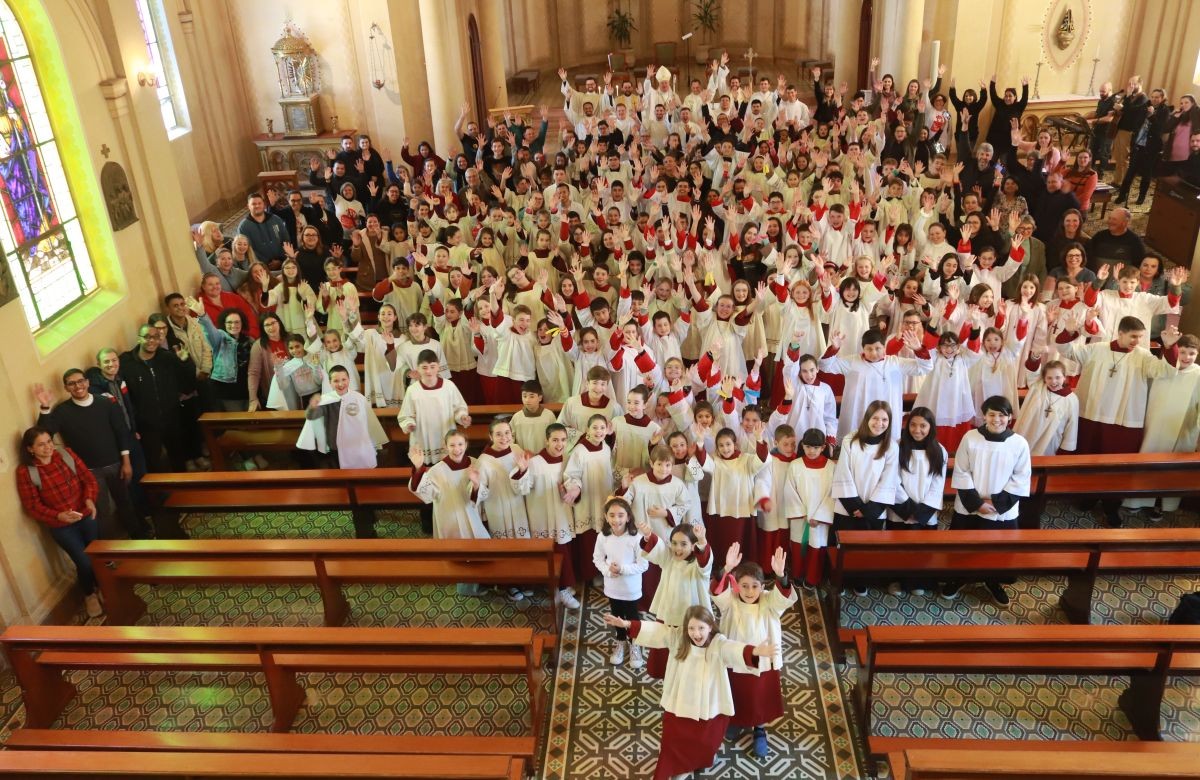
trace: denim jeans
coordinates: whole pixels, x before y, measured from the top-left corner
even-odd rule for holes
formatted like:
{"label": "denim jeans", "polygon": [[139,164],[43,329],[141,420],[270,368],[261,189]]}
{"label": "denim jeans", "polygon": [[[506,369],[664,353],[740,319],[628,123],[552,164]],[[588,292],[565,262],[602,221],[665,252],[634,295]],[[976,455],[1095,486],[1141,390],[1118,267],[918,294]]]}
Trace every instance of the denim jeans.
{"label": "denim jeans", "polygon": [[90,559],[85,552],[87,545],[98,538],[98,523],[95,515],[66,526],[48,528],[55,541],[68,555],[76,567],[79,585],[85,596],[93,594],[96,589],[96,580]]}

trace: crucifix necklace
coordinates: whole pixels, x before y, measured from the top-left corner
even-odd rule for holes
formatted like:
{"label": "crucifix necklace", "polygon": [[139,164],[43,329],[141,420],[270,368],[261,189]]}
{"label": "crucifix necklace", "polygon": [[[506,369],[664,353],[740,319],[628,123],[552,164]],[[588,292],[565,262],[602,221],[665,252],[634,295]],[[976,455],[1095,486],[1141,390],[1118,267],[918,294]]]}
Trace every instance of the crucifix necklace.
{"label": "crucifix necklace", "polygon": [[1131,353],[1125,352],[1120,359],[1114,359],[1114,364],[1110,367],[1108,374],[1109,378],[1115,377],[1118,370],[1120,363]]}

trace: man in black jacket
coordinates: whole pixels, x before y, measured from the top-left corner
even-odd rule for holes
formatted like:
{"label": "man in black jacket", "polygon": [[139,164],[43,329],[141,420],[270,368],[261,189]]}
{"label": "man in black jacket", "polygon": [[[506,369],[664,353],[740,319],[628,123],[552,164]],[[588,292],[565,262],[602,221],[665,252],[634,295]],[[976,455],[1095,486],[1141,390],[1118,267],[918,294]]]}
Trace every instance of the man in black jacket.
{"label": "man in black jacket", "polygon": [[1063,214],[1070,209],[1080,209],[1079,199],[1072,193],[1062,189],[1063,177],[1061,173],[1053,172],[1047,176],[1044,191],[1038,199],[1036,207],[1032,208],[1031,213],[1036,223],[1035,237],[1044,242],[1048,242],[1054,235],[1061,223]]}
{"label": "man in black jacket", "polygon": [[1133,135],[1129,164],[1123,179],[1120,183],[1116,203],[1126,202],[1135,176],[1140,176],[1137,204],[1143,205],[1149,184],[1162,153],[1167,121],[1171,115],[1172,107],[1167,104],[1164,90],[1156,88],[1150,93],[1148,110],[1141,124]]}
{"label": "man in black jacket", "polygon": [[[139,329],[138,346],[121,355],[120,366],[135,410],[136,426],[141,438],[149,472],[185,471],[186,451],[181,445],[180,412],[180,381],[186,373],[194,370],[189,363],[184,362],[187,356],[174,354],[163,346],[159,330],[153,326],[144,325]],[[168,459],[162,456],[165,447]]]}
{"label": "man in black jacket", "polygon": [[1129,81],[1126,90],[1118,95],[1118,108],[1121,112],[1113,140],[1112,155],[1114,166],[1114,175],[1113,182],[1119,185],[1123,182],[1128,170],[1128,159],[1134,135],[1142,125],[1146,118],[1150,107],[1150,101],[1142,89],[1140,77],[1134,75]]}
{"label": "man in black jacket", "polygon": [[128,486],[134,476],[130,453],[133,445],[132,435],[117,402],[91,392],[89,380],[81,369],[73,368],[63,374],[63,384],[70,398],[51,408],[54,396],[40,383],[33,386],[33,394],[39,406],[38,424],[51,432],[60,434],[65,444],[78,454],[96,479],[100,489],[101,524],[108,538],[113,537],[112,519],[117,519],[131,538],[150,538],[150,527],[135,508]]}
{"label": "man in black jacket", "polygon": [[292,190],[287,193],[286,197],[270,203],[271,210],[282,219],[287,229],[289,240],[293,246],[299,248],[299,230],[307,225],[312,225],[318,229],[324,242],[328,244],[331,236],[336,239],[341,237],[342,230],[334,215],[323,207],[323,199],[319,193],[312,193],[309,203],[305,202],[303,194],[298,190]]}

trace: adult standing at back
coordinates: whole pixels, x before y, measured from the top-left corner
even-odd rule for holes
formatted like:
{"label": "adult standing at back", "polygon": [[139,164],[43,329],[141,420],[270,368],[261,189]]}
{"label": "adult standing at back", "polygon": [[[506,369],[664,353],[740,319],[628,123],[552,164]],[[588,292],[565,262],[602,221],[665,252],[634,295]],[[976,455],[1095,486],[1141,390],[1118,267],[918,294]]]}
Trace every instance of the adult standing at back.
{"label": "adult standing at back", "polygon": [[283,243],[290,238],[285,222],[277,215],[268,211],[263,196],[257,192],[247,197],[248,214],[239,224],[237,233],[246,236],[250,243],[256,257],[273,268],[279,268],[284,258]]}
{"label": "adult standing at back", "polygon": [[1013,146],[1011,136],[1011,122],[1014,118],[1020,120],[1028,101],[1028,77],[1021,77],[1022,91],[1018,100],[1015,88],[1011,87],[1006,88],[1002,98],[996,91],[996,79],[994,73],[988,87],[993,106],[993,114],[986,139],[993,147],[995,155],[998,159],[1004,159],[1009,149]]}
{"label": "adult standing at back", "polygon": [[1113,183],[1120,186],[1124,180],[1128,166],[1133,134],[1140,128],[1146,117],[1149,109],[1149,99],[1142,88],[1140,76],[1135,75],[1129,79],[1126,90],[1118,95],[1118,110],[1121,114],[1118,120],[1112,148],[1112,156],[1114,167]]}
{"label": "adult standing at back", "polygon": [[138,345],[120,356],[120,372],[124,377],[135,412],[135,425],[140,435],[149,473],[184,471],[187,458],[181,439],[179,381],[185,373],[193,370],[190,363],[186,362],[164,346],[159,330],[147,324],[139,328]]}
{"label": "adult standing at back", "polygon": [[[131,539],[150,538],[152,530],[135,509],[128,487],[133,475],[131,457],[132,435],[117,404],[91,392],[89,380],[82,369],[73,368],[63,373],[63,385],[70,397],[52,408],[53,394],[40,383],[33,385],[33,395],[39,406],[38,426],[61,436],[65,444],[79,455],[97,481],[99,502],[106,514],[111,511]],[[109,521],[104,531],[113,530]]]}

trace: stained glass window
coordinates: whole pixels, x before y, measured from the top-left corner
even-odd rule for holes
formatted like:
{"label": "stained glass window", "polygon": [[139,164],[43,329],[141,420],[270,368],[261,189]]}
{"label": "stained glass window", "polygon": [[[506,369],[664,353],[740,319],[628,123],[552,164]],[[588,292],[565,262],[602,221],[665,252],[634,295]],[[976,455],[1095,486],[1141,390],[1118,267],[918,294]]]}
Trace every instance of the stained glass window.
{"label": "stained glass window", "polygon": [[187,131],[186,107],[166,21],[162,0],[136,0],[136,5],[150,59],[150,69],[157,81],[156,92],[165,126],[171,138]]}
{"label": "stained glass window", "polygon": [[0,2],[0,223],[0,246],[32,328],[36,329],[96,288],[95,276],[68,186],[43,97],[22,31],[6,2]]}

